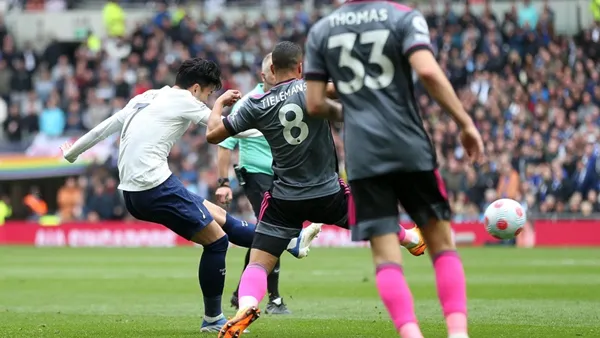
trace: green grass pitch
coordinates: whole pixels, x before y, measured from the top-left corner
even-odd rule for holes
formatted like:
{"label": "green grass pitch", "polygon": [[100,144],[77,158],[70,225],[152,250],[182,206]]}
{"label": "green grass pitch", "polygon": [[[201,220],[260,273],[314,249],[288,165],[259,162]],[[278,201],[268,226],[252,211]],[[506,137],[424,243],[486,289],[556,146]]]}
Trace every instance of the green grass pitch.
{"label": "green grass pitch", "polygon": [[[0,247],[0,337],[145,337],[216,337],[216,334],[199,334],[202,310],[202,303],[196,275],[201,248],[145,249],[91,249]],[[460,251],[467,271],[471,336],[485,338],[600,337],[600,249],[547,249],[467,248]],[[368,249],[336,249],[314,248],[307,259],[297,261],[287,254],[282,264],[281,291],[294,315],[287,316],[262,316],[245,336],[265,338],[360,337],[366,338],[397,337],[374,288],[373,269]],[[445,337],[445,330],[436,295],[432,268],[428,257],[410,257],[406,254],[405,270],[415,298],[417,312],[425,337]],[[227,307],[229,297],[239,278],[244,249],[231,249],[228,255],[228,271],[224,302],[227,316],[235,312]]]}

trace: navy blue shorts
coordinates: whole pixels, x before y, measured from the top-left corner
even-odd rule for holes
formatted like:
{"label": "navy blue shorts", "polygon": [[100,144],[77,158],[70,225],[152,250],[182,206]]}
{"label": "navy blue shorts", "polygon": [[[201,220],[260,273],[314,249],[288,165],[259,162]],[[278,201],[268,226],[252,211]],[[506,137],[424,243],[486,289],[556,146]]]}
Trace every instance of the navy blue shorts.
{"label": "navy blue shorts", "polygon": [[188,191],[176,176],[171,175],[167,180],[158,186],[148,190],[136,192],[123,191],[125,203],[127,209],[131,215],[140,220],[161,224],[165,226],[185,239],[190,240],[201,230],[214,220],[211,214],[203,204],[203,198]]}

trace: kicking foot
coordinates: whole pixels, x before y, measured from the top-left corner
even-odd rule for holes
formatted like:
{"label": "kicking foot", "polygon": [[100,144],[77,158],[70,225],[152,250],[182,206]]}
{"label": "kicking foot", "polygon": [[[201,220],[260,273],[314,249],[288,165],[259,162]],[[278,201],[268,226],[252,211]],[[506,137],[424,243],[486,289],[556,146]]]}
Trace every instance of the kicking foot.
{"label": "kicking foot", "polygon": [[287,307],[280,296],[277,298],[272,300],[268,303],[265,311],[267,314],[276,315],[280,315],[291,314],[291,312]]}
{"label": "kicking foot", "polygon": [[292,239],[289,244],[287,250],[288,252],[297,258],[301,259],[307,256],[310,250],[310,246],[312,242],[318,235],[321,231],[322,223],[313,223],[302,230],[297,238]]}
{"label": "kicking foot", "polygon": [[410,234],[413,238],[412,242],[405,245],[405,246],[410,253],[415,256],[419,256],[424,254],[427,248],[427,246],[422,235],[421,231],[416,227],[406,230],[408,235]]}
{"label": "kicking foot", "polygon": [[251,324],[260,317],[260,310],[256,307],[248,307],[250,308],[243,309],[237,312],[237,314],[233,318],[226,322],[220,331],[219,330],[218,338],[236,338],[240,337]]}

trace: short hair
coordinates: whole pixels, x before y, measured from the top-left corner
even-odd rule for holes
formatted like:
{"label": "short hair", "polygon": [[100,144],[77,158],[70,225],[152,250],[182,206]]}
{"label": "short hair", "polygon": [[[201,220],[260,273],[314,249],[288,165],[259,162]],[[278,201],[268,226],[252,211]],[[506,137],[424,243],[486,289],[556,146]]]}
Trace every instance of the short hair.
{"label": "short hair", "polygon": [[284,41],[277,43],[272,53],[273,65],[275,69],[293,69],[301,62],[302,58],[302,50],[300,46],[292,42],[288,41]]}
{"label": "short hair", "polygon": [[175,84],[179,87],[187,89],[191,87],[195,84],[197,84],[201,87],[214,86],[216,91],[222,89],[221,75],[221,71],[218,65],[212,61],[199,58],[193,58],[183,61],[178,70],[176,77]]}
{"label": "short hair", "polygon": [[270,71],[270,66],[272,63],[272,53],[269,53],[263,58],[261,66],[261,71],[264,73]]}

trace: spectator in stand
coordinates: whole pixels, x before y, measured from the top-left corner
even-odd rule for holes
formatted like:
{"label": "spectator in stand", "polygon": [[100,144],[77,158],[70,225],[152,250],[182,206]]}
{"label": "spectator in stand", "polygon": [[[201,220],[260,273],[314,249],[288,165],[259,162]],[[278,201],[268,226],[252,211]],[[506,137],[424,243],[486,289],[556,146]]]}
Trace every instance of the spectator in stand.
{"label": "spectator in stand", "polygon": [[64,186],[59,189],[57,197],[58,209],[58,214],[60,217],[61,221],[66,222],[78,219],[81,215],[83,204],[83,191],[78,185],[76,180],[72,176],[65,181]]}
{"label": "spectator in stand", "polygon": [[22,133],[23,123],[21,115],[19,109],[19,105],[14,104],[9,107],[8,111],[8,115],[3,123],[3,128],[6,139],[10,142],[20,142],[22,138]]}
{"label": "spectator in stand", "polygon": [[29,92],[33,89],[32,78],[28,71],[24,67],[24,62],[20,59],[15,59],[13,63],[14,67],[10,83],[11,91],[12,94],[10,98],[11,102],[20,102],[24,101],[27,94]]}
{"label": "spectator in stand", "polygon": [[533,3],[529,0],[524,0],[522,6],[518,12],[518,22],[520,27],[526,30],[532,30],[536,29],[538,23],[539,17],[538,11]]}
{"label": "spectator in stand", "polygon": [[86,219],[90,221],[103,220],[109,220],[115,218],[119,200],[114,195],[113,191],[108,191],[103,182],[96,182],[93,187],[93,191],[90,197],[88,197],[86,206],[85,208],[87,212]]}
{"label": "spectator in stand", "polygon": [[498,180],[497,195],[501,198],[508,198],[515,199],[519,193],[520,185],[520,180],[519,175],[515,169],[511,165],[508,155],[503,155],[499,162],[499,171],[500,175]]}
{"label": "spectator in stand", "polygon": [[23,204],[27,206],[30,210],[30,214],[28,218],[31,219],[37,220],[42,217],[48,213],[48,208],[47,204],[43,199],[39,190],[38,186],[32,186],[28,195],[25,196],[23,200]]}
{"label": "spectator in stand", "polygon": [[12,72],[9,66],[5,60],[0,60],[0,96],[6,101],[10,99],[10,95],[12,88]]}
{"label": "spectator in stand", "polygon": [[58,99],[55,95],[51,95],[47,102],[45,109],[41,112],[39,121],[40,129],[41,133],[47,136],[52,137],[57,137],[62,135],[65,129],[66,123],[65,115],[61,108],[58,105]]}
{"label": "spectator in stand", "polygon": [[118,0],[109,0],[105,5],[102,13],[104,25],[108,36],[112,38],[117,37],[121,37],[125,36],[126,28],[125,13],[120,5],[119,6]]}
{"label": "spectator in stand", "polygon": [[10,204],[10,200],[7,195],[2,194],[1,196],[0,194],[0,226],[4,225],[5,221],[12,216],[12,209]]}

